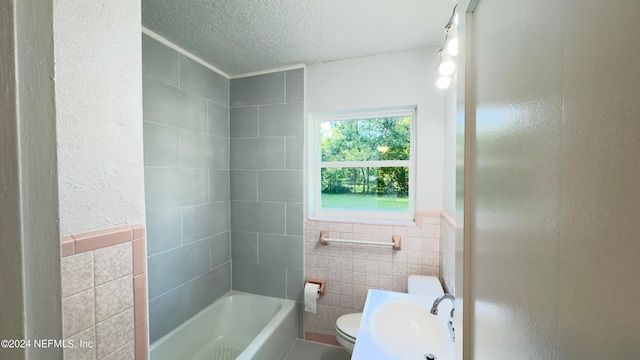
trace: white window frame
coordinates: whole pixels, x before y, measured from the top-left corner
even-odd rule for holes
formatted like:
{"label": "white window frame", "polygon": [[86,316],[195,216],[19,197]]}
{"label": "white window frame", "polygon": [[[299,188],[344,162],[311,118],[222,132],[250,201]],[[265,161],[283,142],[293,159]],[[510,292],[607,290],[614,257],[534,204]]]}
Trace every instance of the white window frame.
{"label": "white window frame", "polygon": [[[316,113],[308,115],[309,123],[308,141],[309,145],[308,152],[309,156],[308,167],[309,218],[320,220],[350,220],[379,222],[390,221],[413,222],[415,213],[416,177],[416,143],[415,139],[416,133],[416,105],[385,108],[345,111],[326,113]],[[400,160],[336,162],[323,162],[321,158],[321,123],[331,121],[344,121],[369,118],[394,117],[399,116],[410,116],[410,160]],[[373,167],[408,167],[409,177],[408,211],[401,211],[330,209],[321,209],[321,168]]]}

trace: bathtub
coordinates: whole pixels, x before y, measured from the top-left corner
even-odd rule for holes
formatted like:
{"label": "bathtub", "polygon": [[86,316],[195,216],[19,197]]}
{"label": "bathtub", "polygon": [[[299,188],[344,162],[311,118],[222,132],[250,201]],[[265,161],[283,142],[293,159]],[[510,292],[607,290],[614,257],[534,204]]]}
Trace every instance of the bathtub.
{"label": "bathtub", "polygon": [[297,338],[296,306],[294,301],[257,295],[235,291],[230,291],[168,334],[157,340],[150,347],[150,360],[247,360],[251,359],[264,360],[282,360]]}

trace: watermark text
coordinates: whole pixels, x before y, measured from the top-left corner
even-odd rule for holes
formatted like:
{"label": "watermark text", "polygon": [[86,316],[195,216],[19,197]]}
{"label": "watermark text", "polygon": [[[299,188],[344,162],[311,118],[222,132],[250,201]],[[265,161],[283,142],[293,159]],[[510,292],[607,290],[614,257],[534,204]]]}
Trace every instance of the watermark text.
{"label": "watermark text", "polygon": [[66,349],[81,348],[93,348],[94,346],[93,341],[73,340],[68,339],[64,340],[58,339],[4,339],[0,341],[0,348],[5,349],[14,349],[37,348],[62,348]]}

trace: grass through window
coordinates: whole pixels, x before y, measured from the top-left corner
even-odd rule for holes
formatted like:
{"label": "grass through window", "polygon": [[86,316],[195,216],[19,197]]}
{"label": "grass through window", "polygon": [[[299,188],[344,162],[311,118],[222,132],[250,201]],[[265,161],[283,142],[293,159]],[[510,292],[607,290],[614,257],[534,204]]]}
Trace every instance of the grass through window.
{"label": "grass through window", "polygon": [[369,210],[394,211],[407,211],[409,206],[408,196],[400,197],[396,195],[387,195],[379,196],[371,194],[328,194],[324,193],[321,194],[322,208],[339,209],[347,209],[360,210],[364,209]]}

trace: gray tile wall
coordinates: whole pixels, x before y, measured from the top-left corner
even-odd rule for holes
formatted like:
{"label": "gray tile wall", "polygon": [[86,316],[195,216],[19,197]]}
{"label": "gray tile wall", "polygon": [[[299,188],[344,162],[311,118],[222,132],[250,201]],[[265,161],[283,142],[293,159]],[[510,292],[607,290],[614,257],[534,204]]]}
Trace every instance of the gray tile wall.
{"label": "gray tile wall", "polygon": [[153,342],[179,325],[231,289],[231,271],[229,131],[229,80],[148,36],[143,35],[142,42],[145,181],[148,241],[148,280],[150,341]]}
{"label": "gray tile wall", "polygon": [[303,68],[230,80],[230,180],[233,287],[236,290],[295,300],[301,304],[304,284],[303,267],[303,181],[304,73]]}

